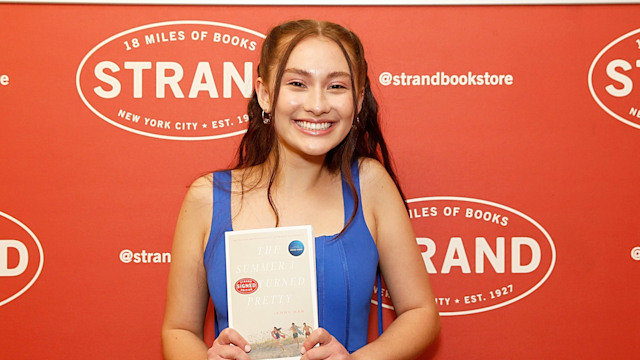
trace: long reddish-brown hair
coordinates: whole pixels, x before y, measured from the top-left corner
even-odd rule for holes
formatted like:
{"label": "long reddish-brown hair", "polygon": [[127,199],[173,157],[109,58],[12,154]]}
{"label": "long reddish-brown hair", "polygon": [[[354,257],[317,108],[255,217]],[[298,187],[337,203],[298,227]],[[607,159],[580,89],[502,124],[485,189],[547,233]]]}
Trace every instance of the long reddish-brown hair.
{"label": "long reddish-brown hair", "polygon": [[[267,36],[262,46],[260,62],[258,66],[258,74],[265,84],[275,84],[271,98],[271,109],[275,109],[285,67],[291,52],[301,40],[311,36],[323,37],[332,40],[338,45],[345,57],[350,68],[352,96],[354,109],[358,109],[358,93],[363,95],[362,107],[358,113],[354,112],[353,127],[343,141],[326,155],[325,165],[331,172],[339,171],[347,182],[353,196],[355,205],[350,218],[341,233],[349,226],[358,210],[359,198],[355,187],[351,170],[351,165],[363,157],[373,158],[382,163],[400,191],[400,189],[379,124],[378,113],[378,105],[371,91],[367,65],[361,40],[353,32],[337,24],[325,21],[305,20],[298,20],[284,23],[272,29]],[[276,227],[279,219],[277,209],[271,197],[271,190],[278,168],[279,153],[276,134],[273,126],[262,122],[262,109],[259,104],[255,90],[248,106],[249,125],[239,147],[235,169],[241,169],[264,164],[272,152],[274,161],[270,172],[267,192],[269,202],[276,216]],[[272,113],[272,122],[277,120]]]}

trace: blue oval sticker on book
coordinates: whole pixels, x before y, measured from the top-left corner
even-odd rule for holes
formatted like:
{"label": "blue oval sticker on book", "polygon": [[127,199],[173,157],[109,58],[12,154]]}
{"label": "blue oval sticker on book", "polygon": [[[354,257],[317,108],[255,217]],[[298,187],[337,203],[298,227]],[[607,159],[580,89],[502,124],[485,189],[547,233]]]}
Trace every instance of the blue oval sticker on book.
{"label": "blue oval sticker on book", "polygon": [[294,256],[298,256],[302,254],[304,251],[304,245],[301,241],[297,240],[294,240],[289,244],[288,249],[290,253]]}

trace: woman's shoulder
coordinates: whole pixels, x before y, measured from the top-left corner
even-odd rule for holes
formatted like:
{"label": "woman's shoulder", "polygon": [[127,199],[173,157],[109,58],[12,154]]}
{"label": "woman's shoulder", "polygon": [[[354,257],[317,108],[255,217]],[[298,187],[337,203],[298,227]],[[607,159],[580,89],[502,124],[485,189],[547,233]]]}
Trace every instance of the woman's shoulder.
{"label": "woman's shoulder", "polygon": [[174,237],[174,244],[182,244],[178,246],[185,251],[192,251],[191,255],[195,257],[195,255],[204,250],[211,222],[213,202],[212,190],[213,186],[211,174],[201,176],[193,181],[189,187],[182,204]]}
{"label": "woman's shoulder", "polygon": [[378,232],[378,224],[379,220],[384,218],[384,213],[388,204],[387,202],[391,199],[395,200],[394,194],[397,190],[393,181],[383,165],[378,160],[371,158],[359,158],[359,179],[361,194],[361,201],[364,217],[371,234],[377,244]]}
{"label": "woman's shoulder", "polygon": [[372,158],[364,157],[359,159],[359,177],[361,186],[372,187],[376,187],[388,185],[389,182],[395,186],[391,177],[383,165],[377,160]]}
{"label": "woman's shoulder", "polygon": [[192,182],[188,190],[185,198],[185,202],[188,202],[194,205],[211,205],[213,200],[212,198],[213,184],[213,173],[209,173],[199,177]]}
{"label": "woman's shoulder", "polygon": [[389,202],[403,201],[398,188],[391,176],[387,171],[384,165],[375,159],[369,158],[361,158],[359,167],[360,177],[360,184],[363,201],[363,206],[371,210],[376,209],[387,209]]}

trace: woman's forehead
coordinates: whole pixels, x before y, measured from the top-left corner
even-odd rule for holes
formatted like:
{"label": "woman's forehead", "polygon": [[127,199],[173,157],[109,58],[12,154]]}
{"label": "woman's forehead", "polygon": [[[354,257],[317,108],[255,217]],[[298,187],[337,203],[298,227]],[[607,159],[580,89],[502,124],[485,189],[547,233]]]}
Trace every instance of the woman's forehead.
{"label": "woman's forehead", "polygon": [[285,65],[285,69],[293,68],[305,70],[326,69],[332,68],[332,71],[341,71],[349,73],[349,66],[346,58],[339,45],[332,40],[327,38],[314,36],[303,39],[294,47]]}

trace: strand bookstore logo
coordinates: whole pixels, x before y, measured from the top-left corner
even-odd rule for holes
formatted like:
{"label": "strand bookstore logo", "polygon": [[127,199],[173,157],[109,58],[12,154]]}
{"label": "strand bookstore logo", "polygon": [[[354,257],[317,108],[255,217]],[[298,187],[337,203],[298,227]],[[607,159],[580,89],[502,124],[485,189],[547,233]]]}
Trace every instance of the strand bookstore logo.
{"label": "strand bookstore logo", "polygon": [[530,217],[516,210],[503,205],[483,200],[462,197],[442,196],[418,198],[407,200],[412,221],[426,268],[429,274],[441,315],[446,316],[474,314],[500,308],[522,299],[537,290],[548,278],[553,270],[556,256],[554,243],[545,229]]}
{"label": "strand bookstore logo", "polygon": [[44,261],[43,249],[39,241],[33,232],[21,222],[8,214],[0,212],[0,306],[4,305],[24,294],[35,282],[38,278],[42,270]]}
{"label": "strand bookstore logo", "polygon": [[261,41],[266,36],[255,31],[234,25],[208,21],[172,21],[146,25],[124,31],[108,38],[89,51],[79,65],[76,76],[76,87],[81,98],[87,107],[100,118],[117,127],[144,136],[172,140],[210,140],[242,134],[246,131],[248,119],[246,112],[247,99],[251,97]]}
{"label": "strand bookstore logo", "polygon": [[619,37],[603,48],[594,59],[589,69],[588,78],[589,89],[594,99],[603,110],[616,119],[635,128],[640,129],[640,28]]}

